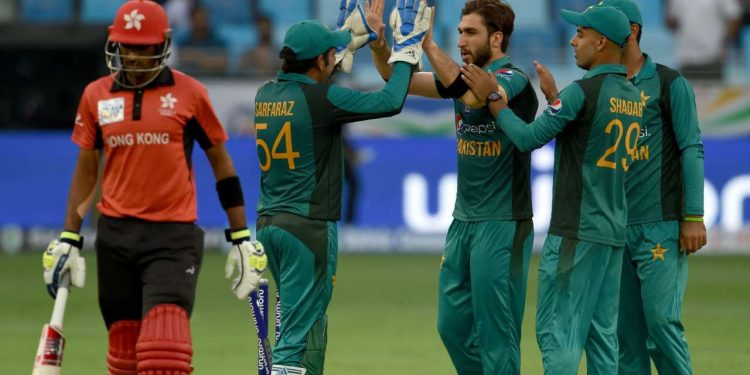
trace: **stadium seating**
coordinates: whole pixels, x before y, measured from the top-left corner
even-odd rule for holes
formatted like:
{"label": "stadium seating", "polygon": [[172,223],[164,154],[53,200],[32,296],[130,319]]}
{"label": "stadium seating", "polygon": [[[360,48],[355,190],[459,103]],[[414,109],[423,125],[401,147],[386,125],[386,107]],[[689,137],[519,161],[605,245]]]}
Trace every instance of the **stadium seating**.
{"label": "stadium seating", "polygon": [[81,21],[89,23],[111,23],[117,10],[124,2],[124,0],[81,0]]}
{"label": "stadium seating", "polygon": [[258,36],[255,27],[248,24],[239,24],[235,25],[229,24],[220,24],[216,29],[216,34],[227,43],[227,49],[228,69],[229,73],[237,73],[237,65],[242,54],[252,48],[257,42]]}
{"label": "stadium seating", "polygon": [[224,24],[239,25],[248,24],[252,22],[253,15],[250,6],[251,0],[204,0],[200,2],[208,11],[213,25],[226,25]]}
{"label": "stadium seating", "polygon": [[72,21],[73,11],[73,7],[72,0],[22,0],[21,5],[20,21],[24,22],[35,23],[62,23]]}

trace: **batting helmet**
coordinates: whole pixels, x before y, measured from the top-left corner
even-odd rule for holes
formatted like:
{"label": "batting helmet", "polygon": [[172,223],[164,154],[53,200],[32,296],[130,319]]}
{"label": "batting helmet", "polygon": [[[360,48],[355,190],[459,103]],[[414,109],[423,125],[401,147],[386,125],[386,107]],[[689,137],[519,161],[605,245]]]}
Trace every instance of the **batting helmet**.
{"label": "batting helmet", "polygon": [[[114,75],[115,80],[122,86],[132,88],[145,86],[158,76],[159,72],[166,66],[166,61],[171,53],[172,31],[169,25],[167,14],[159,4],[148,0],[129,0],[118,9],[112,25],[108,29],[108,38],[105,48],[107,66]],[[154,62],[150,67],[144,68],[125,67],[120,53],[122,45],[132,45],[139,46],[158,45],[160,52],[151,56],[128,56],[129,59],[149,60]],[[153,72],[153,76],[147,82],[134,85],[123,82],[120,72],[146,73]]]}

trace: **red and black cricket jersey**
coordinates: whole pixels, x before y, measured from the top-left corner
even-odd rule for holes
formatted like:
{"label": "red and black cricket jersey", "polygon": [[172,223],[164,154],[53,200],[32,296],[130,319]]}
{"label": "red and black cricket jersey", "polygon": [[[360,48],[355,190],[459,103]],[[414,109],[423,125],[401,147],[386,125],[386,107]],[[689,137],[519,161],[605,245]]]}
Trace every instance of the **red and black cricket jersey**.
{"label": "red and black cricket jersey", "polygon": [[115,82],[112,75],[100,78],[87,86],[82,96],[75,121],[72,140],[83,149],[103,149],[105,154],[105,166],[103,174],[102,198],[98,205],[100,213],[112,217],[132,217],[150,221],[191,222],[197,219],[195,184],[191,158],[193,146],[196,140],[204,150],[226,141],[228,137],[219,121],[209,100],[206,88],[194,78],[166,67],[154,81],[145,87],[136,89],[125,89]]}

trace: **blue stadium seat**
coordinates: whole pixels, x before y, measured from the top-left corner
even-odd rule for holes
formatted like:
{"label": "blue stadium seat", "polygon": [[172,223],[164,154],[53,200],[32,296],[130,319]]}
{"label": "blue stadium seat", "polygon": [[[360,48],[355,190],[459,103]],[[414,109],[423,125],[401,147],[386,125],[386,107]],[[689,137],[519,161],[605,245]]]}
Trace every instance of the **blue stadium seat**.
{"label": "blue stadium seat", "polygon": [[257,42],[258,37],[256,28],[247,22],[245,25],[219,24],[215,29],[218,36],[227,42],[228,71],[231,73],[236,73],[239,60],[242,54],[254,46]]}
{"label": "blue stadium seat", "polygon": [[511,39],[508,54],[512,59],[513,63],[529,74],[534,76],[532,60],[538,60],[544,64],[557,64],[564,60],[570,53],[566,50],[560,48],[560,36],[550,27],[534,27],[532,28],[516,28],[513,33]]}
{"label": "blue stadium seat", "polygon": [[67,22],[72,21],[73,12],[72,7],[72,0],[23,0],[21,3],[21,14],[20,18],[22,22],[43,23],[50,23]]}
{"label": "blue stadium seat", "polygon": [[508,2],[513,7],[515,15],[515,28],[520,28],[524,27],[528,28],[535,27],[544,27],[548,24],[549,12],[549,0],[517,0]]}
{"label": "blue stadium seat", "polygon": [[105,23],[107,24],[112,23],[114,16],[119,8],[125,1],[123,0],[81,0],[81,20],[88,23]]}
{"label": "blue stadium seat", "polygon": [[202,0],[201,3],[208,11],[213,25],[232,24],[246,24],[252,21],[253,15],[250,6],[251,0]]}
{"label": "blue stadium seat", "polygon": [[662,3],[661,1],[647,0],[633,0],[638,6],[641,13],[643,19],[644,29],[648,30],[653,26],[660,25],[664,25],[664,13]]}

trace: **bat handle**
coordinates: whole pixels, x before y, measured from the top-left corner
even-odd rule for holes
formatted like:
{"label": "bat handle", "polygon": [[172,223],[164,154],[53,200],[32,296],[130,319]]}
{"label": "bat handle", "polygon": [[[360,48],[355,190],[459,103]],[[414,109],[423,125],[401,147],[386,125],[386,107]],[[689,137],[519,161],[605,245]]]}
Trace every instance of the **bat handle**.
{"label": "bat handle", "polygon": [[60,283],[55,300],[54,306],[50,322],[50,325],[54,326],[58,328],[62,328],[64,315],[67,299],[69,293],[70,277],[69,272],[65,272],[61,277]]}

